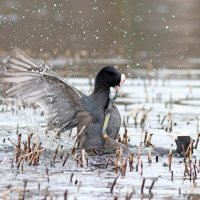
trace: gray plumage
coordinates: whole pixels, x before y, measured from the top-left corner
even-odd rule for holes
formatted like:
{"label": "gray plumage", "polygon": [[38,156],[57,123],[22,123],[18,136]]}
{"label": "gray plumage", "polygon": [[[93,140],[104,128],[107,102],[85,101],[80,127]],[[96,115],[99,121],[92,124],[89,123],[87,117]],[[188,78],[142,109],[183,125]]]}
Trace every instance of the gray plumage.
{"label": "gray plumage", "polygon": [[[110,87],[119,86],[121,75],[114,67],[106,67],[100,70],[95,80],[94,92],[88,96],[85,95],[72,86],[68,84],[61,78],[51,72],[47,72],[44,66],[40,66],[33,60],[20,50],[16,48],[15,52],[15,56],[8,57],[1,65],[7,70],[5,71],[0,71],[0,83],[10,83],[11,87],[3,94],[7,98],[12,98],[19,99],[23,102],[34,103],[40,104],[44,107],[47,118],[47,125],[49,130],[55,129],[61,133],[72,128],[77,127],[78,133],[85,124],[86,127],[84,134],[84,138],[80,146],[87,148],[103,148],[104,141],[101,134],[104,121],[105,113],[109,100]],[[111,138],[116,139],[120,126],[121,120],[120,115],[115,105],[112,110],[111,117],[108,125],[107,132]]]}

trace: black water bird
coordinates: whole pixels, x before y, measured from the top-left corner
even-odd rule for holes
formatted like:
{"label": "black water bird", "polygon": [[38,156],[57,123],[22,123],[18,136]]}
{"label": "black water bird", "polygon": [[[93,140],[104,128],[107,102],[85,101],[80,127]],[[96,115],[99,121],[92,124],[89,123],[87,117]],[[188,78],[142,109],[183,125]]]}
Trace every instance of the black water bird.
{"label": "black water bird", "polygon": [[[99,149],[103,148],[104,144],[104,140],[102,136],[102,129],[104,122],[105,112],[109,102],[110,88],[113,87],[117,90],[120,90],[121,85],[125,79],[125,75],[120,73],[117,69],[112,66],[108,66],[101,69],[97,74],[95,79],[94,90],[91,95],[87,96],[72,86],[67,83],[60,77],[49,71],[48,67],[44,65],[40,66],[19,49],[15,49],[15,56],[11,56],[4,60],[1,65],[7,70],[0,72],[0,83],[8,83],[10,87],[6,91],[4,94],[6,98],[11,98],[18,99],[22,102],[31,103],[36,103],[44,107],[47,118],[47,126],[49,130],[55,130],[61,133],[76,127],[78,133],[84,129],[83,133],[80,137],[78,147],[90,148],[93,147]],[[109,122],[107,128],[107,133],[109,137],[115,140],[118,134],[120,128],[121,120],[119,112],[116,106],[113,105]]]}

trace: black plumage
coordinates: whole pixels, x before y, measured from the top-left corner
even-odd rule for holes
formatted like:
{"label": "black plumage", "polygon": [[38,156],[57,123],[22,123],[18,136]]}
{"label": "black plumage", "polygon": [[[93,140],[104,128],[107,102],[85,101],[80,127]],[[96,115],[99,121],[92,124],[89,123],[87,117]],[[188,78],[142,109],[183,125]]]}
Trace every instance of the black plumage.
{"label": "black plumage", "polygon": [[[114,67],[110,66],[102,68],[97,74],[95,81],[94,90],[91,95],[87,96],[72,86],[65,82],[62,78],[57,76],[49,70],[46,70],[46,66],[40,66],[33,60],[20,50],[16,48],[15,52],[15,56],[9,57],[1,64],[6,70],[0,72],[0,83],[11,83],[12,85],[4,94],[6,98],[12,98],[19,99],[23,102],[34,103],[40,104],[44,107],[47,118],[47,125],[49,130],[55,130],[61,133],[71,129],[77,127],[78,132],[85,126],[84,132],[79,142],[79,147],[89,148],[93,147],[99,149],[103,148],[104,144],[104,140],[102,136],[102,131],[105,115],[105,111],[109,103],[110,87],[114,87],[119,88],[125,77]],[[114,106],[113,106],[109,123],[108,122],[107,133],[112,139],[116,139],[118,133],[120,128],[121,118],[118,109]]]}

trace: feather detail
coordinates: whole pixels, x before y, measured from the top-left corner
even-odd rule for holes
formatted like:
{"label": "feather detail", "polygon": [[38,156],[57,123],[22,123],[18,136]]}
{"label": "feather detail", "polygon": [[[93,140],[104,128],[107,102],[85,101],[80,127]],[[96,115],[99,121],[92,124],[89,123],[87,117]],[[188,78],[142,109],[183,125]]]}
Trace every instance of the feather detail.
{"label": "feather detail", "polygon": [[[0,83],[13,83],[11,87],[5,92],[6,97],[19,99],[24,102],[33,103],[37,103],[41,105],[45,108],[46,112],[47,120],[49,129],[55,128],[61,132],[74,127],[78,125],[80,121],[84,121],[87,115],[87,119],[89,115],[84,109],[84,103],[85,95],[68,84],[60,78],[55,75],[50,73],[46,73],[43,68],[38,65],[30,58],[24,53],[20,49],[15,49],[16,56],[9,57],[3,61],[3,65],[8,71],[0,71]],[[86,112],[82,116],[78,115],[79,112]]]}

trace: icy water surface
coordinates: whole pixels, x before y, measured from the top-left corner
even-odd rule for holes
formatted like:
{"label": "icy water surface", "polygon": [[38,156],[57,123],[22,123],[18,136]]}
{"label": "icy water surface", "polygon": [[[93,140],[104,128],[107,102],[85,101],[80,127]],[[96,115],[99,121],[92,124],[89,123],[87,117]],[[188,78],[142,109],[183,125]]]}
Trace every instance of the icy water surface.
{"label": "icy water surface", "polygon": [[[25,199],[64,199],[67,191],[69,199],[130,199],[132,194],[132,199],[200,199],[200,193],[199,170],[200,148],[195,149],[193,155],[197,160],[197,179],[194,179],[194,171],[192,171],[191,179],[189,176],[184,177],[184,167],[183,158],[172,157],[172,166],[173,176],[167,165],[169,160],[167,156],[159,157],[157,163],[154,155],[152,158],[152,163],[149,163],[147,153],[140,157],[143,164],[139,164],[138,170],[136,170],[137,156],[134,157],[133,171],[129,171],[129,164],[127,164],[126,175],[122,176],[120,175],[111,194],[111,189],[113,182],[117,176],[114,165],[110,163],[106,166],[107,159],[110,157],[115,161],[115,155],[93,156],[89,156],[88,166],[81,167],[71,156],[66,162],[65,166],[61,166],[64,160],[60,158],[61,150],[59,150],[58,155],[54,164],[52,164],[52,155],[58,144],[63,145],[65,149],[64,158],[67,154],[66,148],[73,144],[63,136],[61,140],[57,140],[52,137],[47,137],[42,133],[45,127],[45,121],[43,116],[41,116],[41,109],[34,112],[29,111],[20,111],[12,113],[9,106],[2,105],[0,116],[0,146],[1,150],[0,157],[0,198],[17,199],[24,196],[24,181],[27,181]],[[199,131],[198,120],[200,113],[200,80],[192,78],[190,79],[170,79],[166,78],[149,80],[139,79],[130,79],[125,82],[123,89],[123,96],[117,100],[117,105],[123,118],[129,116],[127,126],[130,143],[137,149],[140,143],[142,137],[141,132],[140,121],[144,111],[139,112],[136,125],[133,117],[136,111],[142,108],[145,110],[151,109],[146,120],[144,129],[153,134],[151,143],[157,147],[163,147],[170,148],[172,143],[175,149],[175,145],[174,140],[171,136],[182,134],[189,135],[195,140]],[[8,137],[17,144],[16,127],[18,122],[20,133],[23,133],[23,140],[27,139],[27,132],[31,130],[40,134],[35,134],[35,140],[40,139],[47,151],[43,153],[37,166],[29,166],[28,162],[25,162],[23,172],[20,167],[18,171],[15,163],[11,170],[14,152],[12,145],[7,139]],[[92,89],[92,80],[85,78],[70,78],[66,80],[85,93],[89,94]],[[168,133],[164,130],[169,125],[166,119],[161,126],[162,118],[169,112],[171,113],[173,125],[172,132]],[[146,178],[143,193],[141,195],[141,186],[144,178]],[[154,185],[150,193],[148,192],[153,181],[155,181]],[[122,124],[120,132],[123,136],[124,128]],[[46,166],[48,168],[49,180],[46,170]],[[124,161],[127,157],[128,156],[124,156]]]}

